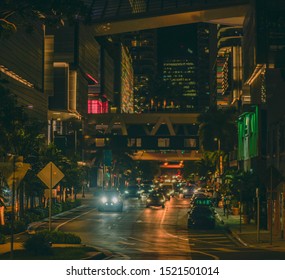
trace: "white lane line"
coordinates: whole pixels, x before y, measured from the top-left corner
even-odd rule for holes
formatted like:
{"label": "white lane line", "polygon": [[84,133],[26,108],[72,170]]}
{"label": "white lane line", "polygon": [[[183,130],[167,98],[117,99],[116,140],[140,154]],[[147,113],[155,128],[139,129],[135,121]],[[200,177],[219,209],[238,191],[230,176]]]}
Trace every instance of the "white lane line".
{"label": "white lane line", "polygon": [[55,232],[56,231],[61,227],[66,224],[79,218],[93,211],[96,211],[96,209],[92,209],[92,210],[86,212],[71,219],[66,221],[66,222],[60,224],[55,228]]}

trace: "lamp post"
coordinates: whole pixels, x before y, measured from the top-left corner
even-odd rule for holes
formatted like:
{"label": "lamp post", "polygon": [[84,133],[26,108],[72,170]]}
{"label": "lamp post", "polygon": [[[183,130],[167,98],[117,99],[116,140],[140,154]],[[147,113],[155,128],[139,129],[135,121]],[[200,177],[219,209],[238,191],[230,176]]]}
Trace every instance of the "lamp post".
{"label": "lamp post", "polygon": [[12,189],[12,193],[11,208],[12,206],[11,213],[11,241],[10,246],[11,244],[10,251],[10,256],[12,260],[14,256],[14,229],[15,211],[15,185],[16,175],[15,177],[16,169],[16,157],[17,156],[13,155],[13,174]]}
{"label": "lamp post", "polygon": [[220,138],[215,138],[213,139],[217,142],[218,150],[218,158],[219,156],[218,165],[218,176],[220,179],[220,175],[221,175],[223,170],[221,169],[223,169],[222,164],[221,146]]}

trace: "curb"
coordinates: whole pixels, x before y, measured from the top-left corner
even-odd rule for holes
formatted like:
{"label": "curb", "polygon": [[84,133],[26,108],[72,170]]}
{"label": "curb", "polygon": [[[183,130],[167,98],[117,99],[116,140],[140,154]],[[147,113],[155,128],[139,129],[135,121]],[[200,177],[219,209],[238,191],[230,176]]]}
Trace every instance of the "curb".
{"label": "curb", "polygon": [[224,225],[225,228],[228,234],[241,245],[244,247],[250,247],[250,245],[245,242],[245,241],[240,238],[238,234],[231,230],[228,225]]}

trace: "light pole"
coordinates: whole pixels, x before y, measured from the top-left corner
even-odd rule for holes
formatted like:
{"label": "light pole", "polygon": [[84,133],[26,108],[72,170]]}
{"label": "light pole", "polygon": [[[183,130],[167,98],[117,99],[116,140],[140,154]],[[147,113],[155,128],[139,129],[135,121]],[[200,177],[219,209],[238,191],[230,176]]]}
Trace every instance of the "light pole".
{"label": "light pole", "polygon": [[13,155],[13,176],[12,189],[12,193],[11,208],[12,206],[11,213],[11,239],[10,256],[12,260],[14,256],[14,229],[15,211],[15,185],[16,175],[15,177],[16,169],[16,157],[17,156]]}
{"label": "light pole", "polygon": [[215,138],[213,139],[217,142],[218,148],[218,158],[219,156],[218,163],[218,176],[220,179],[220,175],[221,175],[223,170],[221,169],[223,169],[222,162],[221,147],[220,138]]}

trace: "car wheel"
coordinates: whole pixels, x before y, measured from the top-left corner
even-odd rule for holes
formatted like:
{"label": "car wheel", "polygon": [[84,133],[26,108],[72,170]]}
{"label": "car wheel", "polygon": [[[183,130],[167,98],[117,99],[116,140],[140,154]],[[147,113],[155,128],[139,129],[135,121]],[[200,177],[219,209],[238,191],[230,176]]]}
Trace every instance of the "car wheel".
{"label": "car wheel", "polygon": [[162,205],[162,208],[165,208],[165,205]]}

